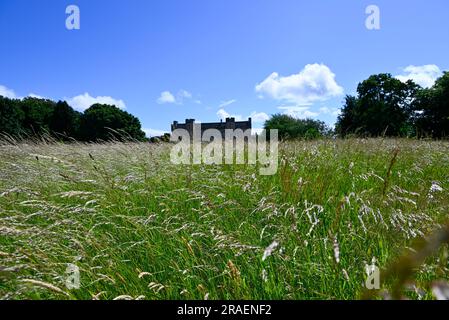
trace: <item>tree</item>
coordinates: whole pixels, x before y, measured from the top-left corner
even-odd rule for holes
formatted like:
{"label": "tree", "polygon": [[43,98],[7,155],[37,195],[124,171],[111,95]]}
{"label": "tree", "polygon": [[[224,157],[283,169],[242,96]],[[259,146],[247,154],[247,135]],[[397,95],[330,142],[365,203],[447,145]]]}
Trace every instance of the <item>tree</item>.
{"label": "tree", "polygon": [[80,121],[80,138],[86,141],[107,140],[112,138],[124,140],[129,140],[133,139],[141,141],[145,140],[145,134],[141,129],[141,125],[138,119],[127,112],[121,110],[115,106],[99,104],[94,104],[82,114]]}
{"label": "tree", "polygon": [[336,126],[339,133],[345,135],[349,133],[354,133],[363,135],[376,136],[384,135],[389,136],[404,136],[413,134],[413,127],[411,117],[414,99],[420,87],[410,80],[405,83],[391,76],[391,74],[380,74],[373,75],[358,85],[357,92],[357,97],[347,97],[343,109]]}
{"label": "tree", "polygon": [[70,138],[78,138],[79,123],[80,121],[81,113],[74,110],[64,101],[60,101],[56,103],[56,104],[49,120],[49,128],[52,133],[57,135],[61,138],[65,139]]}
{"label": "tree", "polygon": [[41,99],[28,97],[20,100],[19,105],[24,115],[22,123],[22,127],[24,131],[28,134],[32,135],[37,134],[37,135],[50,132],[50,128],[49,125],[56,103],[50,100],[46,99]]}
{"label": "tree", "polygon": [[449,72],[445,72],[435,83],[433,87],[429,89],[423,89],[417,94],[417,98],[414,104],[415,118],[416,118],[415,123],[420,136],[426,135],[431,136],[436,138],[440,138],[449,136]]}
{"label": "tree", "polygon": [[351,133],[357,133],[360,127],[357,121],[358,119],[357,111],[359,110],[357,98],[353,96],[347,95],[345,101],[341,114],[338,116],[335,130],[339,135],[344,136]]}
{"label": "tree", "polygon": [[31,136],[45,134],[51,134],[59,139],[66,140],[73,138],[86,141],[106,140],[112,137],[123,140],[137,140],[142,141],[146,140],[145,134],[141,129],[140,121],[132,115],[113,106],[97,104],[86,110],[84,114],[74,110],[64,101],[55,102],[47,99],[41,99],[28,97],[23,99],[11,99],[0,96],[0,133],[8,134],[16,137],[29,135]]}
{"label": "tree", "polygon": [[265,122],[264,128],[265,130],[276,129],[278,130],[279,138],[283,139],[287,139],[304,138],[310,139],[317,138],[329,134],[330,130],[324,122],[316,120],[310,119],[297,119],[288,115],[278,114],[274,114],[270,119]]}
{"label": "tree", "polygon": [[7,97],[0,96],[0,133],[5,133],[14,136],[19,136],[22,132],[22,123],[24,115],[19,105],[20,100],[11,99],[5,98]]}

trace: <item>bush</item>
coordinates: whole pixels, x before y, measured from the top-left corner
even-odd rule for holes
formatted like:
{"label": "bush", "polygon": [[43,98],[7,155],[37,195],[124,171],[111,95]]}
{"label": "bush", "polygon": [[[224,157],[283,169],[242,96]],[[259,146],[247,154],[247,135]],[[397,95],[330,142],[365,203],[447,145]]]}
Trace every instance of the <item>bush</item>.
{"label": "bush", "polygon": [[264,128],[265,130],[276,129],[278,130],[279,138],[283,140],[302,138],[307,139],[313,139],[325,136],[330,135],[331,131],[325,123],[321,121],[310,119],[297,119],[293,117],[287,115],[279,114],[274,114],[270,119],[265,122]]}

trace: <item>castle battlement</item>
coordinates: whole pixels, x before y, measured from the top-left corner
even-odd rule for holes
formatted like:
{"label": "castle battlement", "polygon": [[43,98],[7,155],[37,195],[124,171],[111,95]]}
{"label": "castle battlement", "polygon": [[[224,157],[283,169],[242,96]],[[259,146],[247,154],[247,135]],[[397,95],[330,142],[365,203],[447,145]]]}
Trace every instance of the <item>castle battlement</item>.
{"label": "castle battlement", "polygon": [[209,123],[195,123],[195,119],[186,119],[184,123],[179,123],[175,120],[171,126],[171,130],[172,132],[177,129],[184,129],[188,131],[191,137],[193,137],[193,128],[196,124],[197,126],[201,125],[201,137],[205,131],[211,129],[215,129],[219,130],[223,138],[225,135],[225,130],[230,129],[234,130],[236,129],[240,129],[244,131],[252,129],[252,119],[250,118],[246,121],[236,121],[235,118],[226,118],[226,120],[224,121]]}

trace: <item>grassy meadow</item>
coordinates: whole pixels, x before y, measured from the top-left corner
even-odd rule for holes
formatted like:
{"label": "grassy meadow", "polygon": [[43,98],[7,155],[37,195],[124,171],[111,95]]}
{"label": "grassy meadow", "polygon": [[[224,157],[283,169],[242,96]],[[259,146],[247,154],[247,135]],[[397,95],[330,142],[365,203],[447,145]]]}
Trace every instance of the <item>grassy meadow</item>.
{"label": "grassy meadow", "polygon": [[[357,299],[363,294],[366,275],[365,267],[375,261],[379,267],[385,269],[411,248],[419,237],[429,234],[449,218],[449,142],[382,139],[348,139],[286,142],[279,146],[279,171],[274,176],[261,176],[257,167],[244,165],[204,166],[177,166],[169,163],[170,144],[127,143],[83,144],[61,144],[42,141],[25,143],[3,142],[0,146],[0,299]],[[413,299],[432,299],[431,282],[449,279],[448,246],[442,245],[415,270],[402,294]],[[81,288],[70,290],[66,288],[66,268],[69,263],[79,266]],[[386,281],[382,287],[387,290],[392,286]]]}

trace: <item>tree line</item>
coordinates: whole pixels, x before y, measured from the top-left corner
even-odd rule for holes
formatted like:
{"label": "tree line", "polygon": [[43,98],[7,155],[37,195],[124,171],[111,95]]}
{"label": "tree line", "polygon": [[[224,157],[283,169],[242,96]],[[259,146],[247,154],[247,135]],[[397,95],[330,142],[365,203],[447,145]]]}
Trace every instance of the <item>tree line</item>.
{"label": "tree line", "polygon": [[332,130],[322,121],[310,119],[297,119],[288,115],[276,114],[265,122],[264,129],[278,129],[280,139],[293,139],[300,138],[311,139],[326,136],[336,136],[377,137],[381,136],[396,137],[434,138],[439,139],[449,137],[449,72],[444,72],[431,88],[423,88],[412,81],[403,82],[395,78],[390,73],[373,75],[358,85],[356,96],[348,95],[346,97],[334,130]]}
{"label": "tree line", "polygon": [[48,134],[60,140],[96,141],[101,140],[108,140],[112,138],[123,140],[135,140],[142,141],[146,140],[145,134],[141,128],[141,124],[138,118],[114,106],[101,104],[95,104],[83,112],[76,111],[64,101],[55,102],[51,100],[28,97],[23,99],[9,99],[0,95],[0,133],[4,134],[17,138],[25,138],[31,136],[39,136]]}
{"label": "tree line", "polygon": [[329,136],[332,134],[332,130],[322,121],[311,119],[298,119],[288,115],[282,114],[276,114],[271,116],[269,120],[265,121],[264,128],[268,133],[270,129],[278,129],[278,137],[282,140],[296,139],[300,138],[309,139],[314,139],[319,138],[325,136]]}
{"label": "tree line", "polygon": [[353,135],[360,136],[386,136],[393,137],[442,138],[449,137],[449,72],[445,72],[431,88],[423,88],[412,81],[403,82],[393,77],[389,74],[383,74],[373,75],[358,85],[356,96],[347,95],[344,104],[336,124],[335,132],[341,136]]}
{"label": "tree line", "polygon": [[[444,72],[431,88],[423,88],[412,81],[402,82],[388,73],[373,75],[359,84],[357,88],[357,94],[346,96],[334,130],[332,130],[322,121],[310,119],[297,119],[288,115],[276,114],[265,122],[264,129],[278,129],[280,139],[306,138],[312,139],[330,135],[369,137],[387,136],[391,137],[444,138],[449,137],[449,72]],[[49,134],[61,140],[97,141],[112,139],[146,141],[145,133],[142,131],[139,119],[125,111],[111,105],[95,104],[83,112],[76,111],[64,101],[55,102],[51,100],[28,97],[23,99],[11,99],[0,96],[0,133],[19,138]]]}

